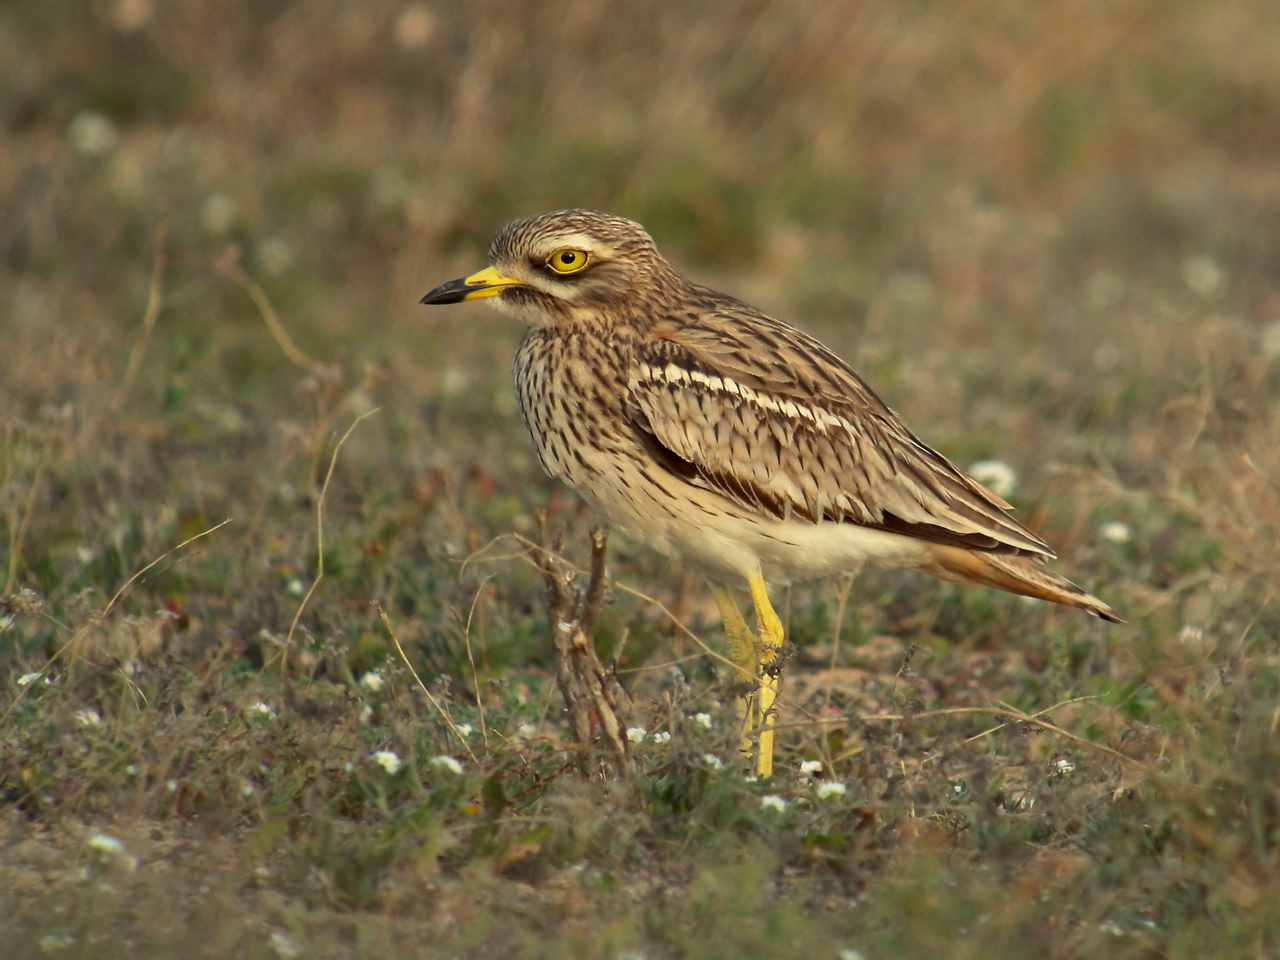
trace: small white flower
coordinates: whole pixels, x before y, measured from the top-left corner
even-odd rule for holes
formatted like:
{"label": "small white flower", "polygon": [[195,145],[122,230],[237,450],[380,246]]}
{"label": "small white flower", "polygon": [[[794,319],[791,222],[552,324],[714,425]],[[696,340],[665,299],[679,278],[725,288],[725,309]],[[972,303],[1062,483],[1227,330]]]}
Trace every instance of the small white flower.
{"label": "small white flower", "polygon": [[171,792],[176,792],[178,788],[178,781],[171,779],[166,782],[166,788]]}
{"label": "small white flower", "polygon": [[380,690],[384,687],[386,682],[378,671],[367,671],[358,681],[358,685],[367,691],[372,692],[376,692]]}
{"label": "small white flower", "polygon": [[694,721],[706,728],[711,729],[713,725],[713,720],[710,714],[703,712],[705,713],[699,713],[694,716]]}
{"label": "small white flower", "polygon": [[442,755],[431,759],[429,763],[433,766],[448,770],[455,774],[463,774],[463,768],[460,762],[452,756]]}
{"label": "small white flower", "polygon": [[382,766],[388,774],[395,774],[400,768],[402,763],[397,754],[391,751],[377,751],[372,756],[373,761]]}
{"label": "small white flower", "polygon": [[86,844],[98,854],[103,862],[108,862],[129,872],[133,871],[136,866],[136,860],[127,851],[122,842],[115,838],[105,834],[100,833],[93,835]]}
{"label": "small white flower", "polygon": [[252,783],[247,783],[242,786],[241,793],[243,797],[250,797],[255,791],[255,787]]}
{"label": "small white flower", "polygon": [[701,757],[701,762],[708,767],[714,770],[723,770],[725,765],[719,757],[708,752]]}
{"label": "small white flower", "polygon": [[1004,498],[1011,496],[1016,487],[1017,477],[1015,471],[1008,465],[1002,461],[996,460],[983,460],[973,464],[970,469],[970,474],[972,478],[985,486],[999,497]]}
{"label": "small white flower", "polygon": [[788,802],[780,796],[776,795],[767,795],[761,798],[761,808],[781,812],[785,811]]}
{"label": "small white flower", "polygon": [[952,785],[952,792],[953,796],[959,796],[964,793],[965,787],[962,783],[956,783]]}
{"label": "small white flower", "polygon": [[1180,629],[1177,636],[1178,641],[1184,644],[1197,645],[1203,642],[1204,638],[1204,632],[1201,627],[1190,624],[1184,624]]}
{"label": "small white flower", "polygon": [[285,587],[292,596],[301,596],[305,593],[306,587],[302,580],[298,578],[292,578]]}
{"label": "small white flower", "polygon": [[248,707],[248,712],[254,716],[263,719],[276,719],[278,714],[268,705],[263,702],[258,702]]}
{"label": "small white flower", "polygon": [[358,722],[365,723],[369,722],[373,714],[373,710],[372,706],[368,704],[364,704],[358,716]]}
{"label": "small white flower", "polygon": [[1060,773],[1066,774],[1073,771],[1077,768],[1074,762],[1065,758],[1059,758],[1055,763],[1056,770]]}
{"label": "small white flower", "polygon": [[[17,683],[20,687],[24,687],[40,679],[42,674],[39,671],[25,674],[18,678]],[[46,683],[50,682],[46,678]]]}
{"label": "small white flower", "polygon": [[819,799],[829,799],[843,797],[847,792],[846,786],[842,783],[834,781],[825,781],[817,785],[816,794]]}
{"label": "small white flower", "polygon": [[534,738],[538,732],[537,726],[531,723],[525,723],[520,725],[517,731],[517,739],[527,740]]}
{"label": "small white flower", "polygon": [[133,764],[129,764],[125,769],[126,773],[132,776],[137,774],[137,767]]}
{"label": "small white flower", "polygon": [[633,743],[642,743],[646,738],[647,732],[644,728],[638,727],[632,727],[627,729],[627,736],[629,741]]}
{"label": "small white flower", "polygon": [[214,234],[227,234],[235,224],[239,216],[239,211],[237,205],[233,199],[222,193],[214,193],[207,198],[201,209],[200,218],[205,229]]}
{"label": "small white flower", "polygon": [[661,731],[653,734],[651,738],[650,738],[652,742],[662,744],[669,743],[671,740],[671,734],[667,731]]}
{"label": "small white flower", "polygon": [[121,855],[126,852],[123,843],[119,840],[108,835],[99,833],[90,838],[87,842],[88,846],[106,855]]}
{"label": "small white flower", "polygon": [[865,960],[864,955],[858,950],[851,948],[842,948],[837,951],[837,956],[838,960]]}
{"label": "small white flower", "polygon": [[456,731],[464,737],[469,736],[472,734],[474,728],[471,724],[463,723],[456,725]]}
{"label": "small white flower", "polygon": [[75,720],[83,727],[94,727],[102,725],[102,720],[100,715],[95,710],[89,709],[84,709],[75,711],[74,716]]}
{"label": "small white flower", "polygon": [[115,123],[109,118],[101,114],[85,111],[76,115],[68,126],[67,135],[73,147],[85,155],[98,156],[111,152],[119,142],[119,134]]}
{"label": "small white flower", "polygon": [[301,948],[292,942],[289,937],[282,933],[277,931],[272,933],[271,940],[271,945],[279,957],[289,960],[289,958],[297,957],[301,952]]}
{"label": "small white flower", "polygon": [[823,768],[823,762],[820,760],[808,760],[802,762],[799,766],[800,773],[809,774],[820,772]]}
{"label": "small white flower", "polygon": [[1099,529],[1100,536],[1106,541],[1119,544],[1128,543],[1132,536],[1130,527],[1123,522],[1113,521],[1101,525]]}
{"label": "small white flower", "polygon": [[1182,279],[1189,289],[1198,295],[1207,299],[1212,297],[1223,289],[1227,278],[1224,271],[1214,259],[1205,255],[1197,255],[1186,258],[1182,265]]}

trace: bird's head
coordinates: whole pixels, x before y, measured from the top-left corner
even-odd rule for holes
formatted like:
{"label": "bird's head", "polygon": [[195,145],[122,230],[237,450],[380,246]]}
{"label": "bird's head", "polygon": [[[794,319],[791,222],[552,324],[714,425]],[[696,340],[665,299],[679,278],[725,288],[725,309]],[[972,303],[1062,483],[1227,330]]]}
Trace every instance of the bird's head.
{"label": "bird's head", "polygon": [[500,232],[489,248],[490,266],[468,277],[443,284],[423,297],[422,304],[449,304],[489,297],[496,308],[518,316],[533,326],[551,326],[625,316],[657,272],[669,270],[648,233],[639,224],[623,218],[586,210],[562,210],[514,221]]}

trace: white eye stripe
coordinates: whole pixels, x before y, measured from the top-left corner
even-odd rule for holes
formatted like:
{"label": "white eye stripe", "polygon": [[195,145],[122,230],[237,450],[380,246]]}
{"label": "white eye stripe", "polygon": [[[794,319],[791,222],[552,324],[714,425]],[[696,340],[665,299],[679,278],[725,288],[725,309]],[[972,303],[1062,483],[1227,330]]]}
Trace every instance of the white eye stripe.
{"label": "white eye stripe", "polygon": [[607,258],[613,255],[614,251],[588,235],[583,233],[556,235],[555,237],[546,239],[546,245],[539,244],[533,248],[533,255],[541,257],[544,262],[567,250],[580,252],[591,258]]}

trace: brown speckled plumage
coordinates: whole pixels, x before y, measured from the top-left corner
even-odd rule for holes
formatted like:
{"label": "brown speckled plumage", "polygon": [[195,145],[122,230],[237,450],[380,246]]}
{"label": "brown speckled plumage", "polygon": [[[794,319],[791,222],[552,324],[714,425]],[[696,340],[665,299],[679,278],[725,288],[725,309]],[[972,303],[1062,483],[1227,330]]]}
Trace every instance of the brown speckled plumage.
{"label": "brown speckled plumage", "polygon": [[[557,211],[508,224],[490,246],[491,269],[433,290],[423,302],[442,303],[484,297],[530,324],[513,364],[520,405],[544,468],[577,490],[631,536],[699,568],[717,582],[788,581],[828,575],[863,564],[913,569],[956,582],[990,586],[1085,609],[1106,620],[1119,620],[1109,607],[1043,565],[1053,555],[1048,544],[1008,515],[1009,506],[919,440],[848,366],[813,338],[726,295],[690,282],[669,266],[640,224],[590,211]],[[566,275],[552,259],[566,253],[585,258]]]}

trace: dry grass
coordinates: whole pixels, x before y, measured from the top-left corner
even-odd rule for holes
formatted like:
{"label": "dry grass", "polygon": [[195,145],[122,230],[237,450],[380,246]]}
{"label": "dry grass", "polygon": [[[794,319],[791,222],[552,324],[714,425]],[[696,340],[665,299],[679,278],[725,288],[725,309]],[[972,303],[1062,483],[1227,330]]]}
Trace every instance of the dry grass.
{"label": "dry grass", "polygon": [[[80,3],[19,0],[0,11],[0,344],[0,661],[0,908],[11,956],[273,956],[1266,957],[1280,949],[1280,673],[1277,662],[1280,513],[1280,234],[1280,15],[1264,0],[907,4],[820,2],[370,4]],[[925,438],[965,465],[996,456],[1016,470],[1019,515],[1059,547],[1062,568],[1130,617],[1121,629],[1010,597],[895,575],[793,589],[782,598],[799,654],[786,694],[783,772],[767,785],[744,780],[735,758],[726,675],[700,646],[722,642],[706,588],[615,536],[613,596],[595,632],[604,662],[617,655],[647,739],[631,744],[628,776],[590,779],[566,745],[540,574],[518,545],[545,508],[583,566],[593,517],[538,472],[505,373],[520,332],[479,308],[427,318],[415,302],[430,286],[481,265],[488,236],[510,217],[569,204],[640,218],[686,271],[808,327],[856,365]]]}

